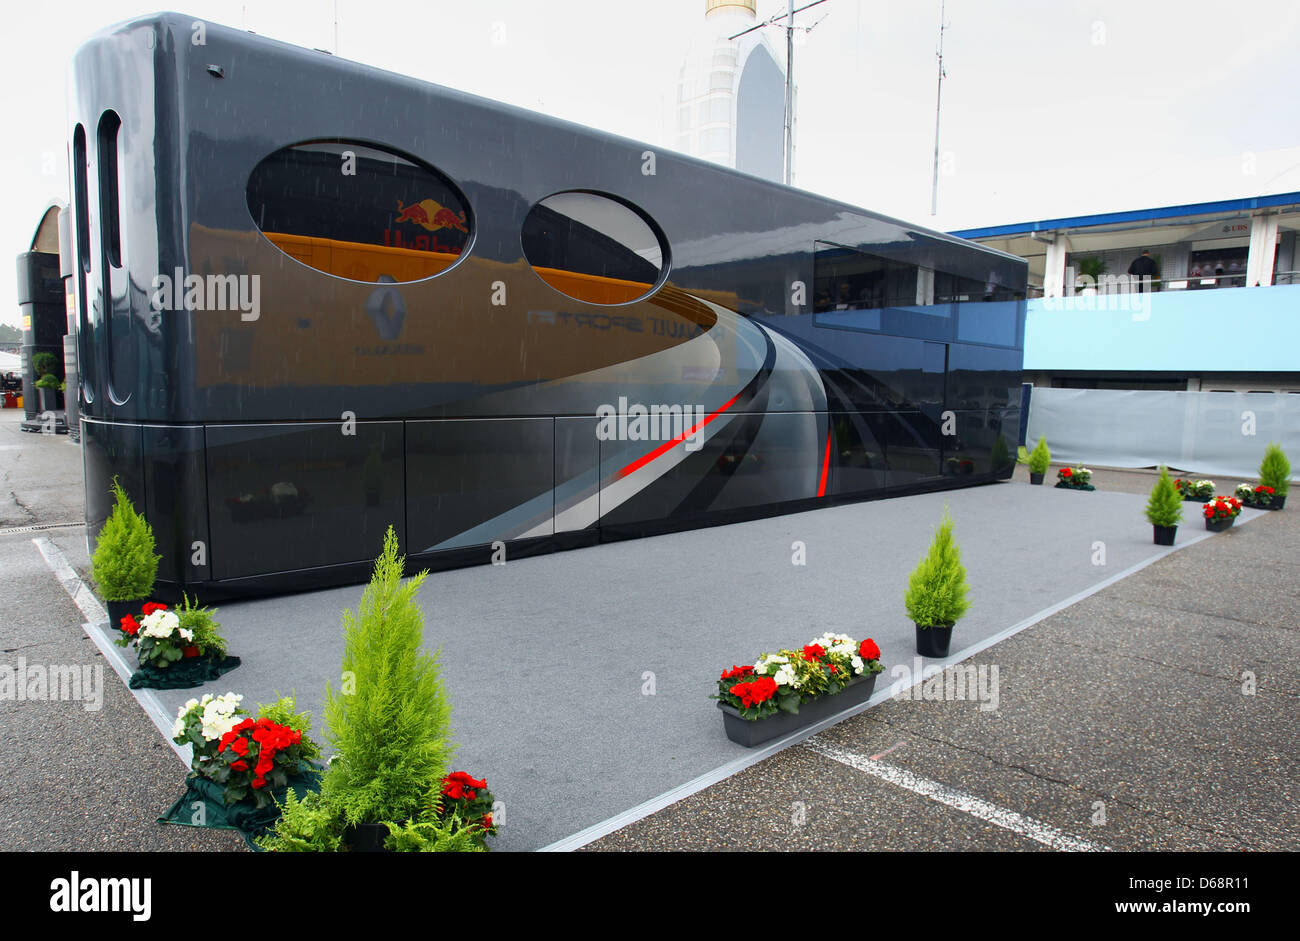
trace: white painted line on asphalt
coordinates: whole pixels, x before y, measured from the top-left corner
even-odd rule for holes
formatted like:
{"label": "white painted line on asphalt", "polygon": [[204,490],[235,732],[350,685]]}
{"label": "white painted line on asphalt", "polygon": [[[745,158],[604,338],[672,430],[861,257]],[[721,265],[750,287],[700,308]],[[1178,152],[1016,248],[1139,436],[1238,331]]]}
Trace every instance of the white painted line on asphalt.
{"label": "white painted line on asphalt", "polygon": [[889,764],[879,762],[839,747],[814,740],[803,742],[802,747],[822,756],[1020,835],[1057,850],[1075,852],[1108,852],[1109,848],[1069,834],[1043,822],[991,803],[964,792]]}
{"label": "white painted line on asphalt", "polygon": [[188,769],[191,763],[191,746],[179,746],[171,739],[173,720],[152,689],[130,689],[129,681],[133,671],[122,655],[122,649],[113,644],[96,625],[107,622],[108,613],[76,573],[59,548],[46,537],[34,537],[32,541],[57,579],[86,619],[82,628],[121,679],[147,716]]}
{"label": "white painted line on asphalt", "polygon": [[[890,684],[875,693],[867,702],[742,756],[627,810],[541,848],[539,852],[555,852],[572,851],[661,810],[733,775],[848,718],[861,713],[903,691]],[[1041,610],[1006,629],[960,650],[944,660],[931,661],[924,669],[942,669],[963,661],[1160,560],[1173,553],[1215,535],[1207,531],[1137,563],[1058,603]],[[922,683],[925,677],[917,677],[914,686]],[[1260,515],[1270,511],[1259,511]]]}

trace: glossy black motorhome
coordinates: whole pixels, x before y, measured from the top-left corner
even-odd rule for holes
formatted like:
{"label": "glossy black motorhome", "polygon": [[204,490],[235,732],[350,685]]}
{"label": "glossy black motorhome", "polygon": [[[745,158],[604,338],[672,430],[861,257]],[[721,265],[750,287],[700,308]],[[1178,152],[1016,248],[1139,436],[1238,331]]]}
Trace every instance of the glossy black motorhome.
{"label": "glossy black motorhome", "polygon": [[[115,474],[153,525],[160,555],[159,593],[197,590],[204,598],[301,589],[364,579],[390,523],[415,567],[450,567],[562,548],[884,496],[1009,478],[1015,462],[1027,268],[1022,260],[705,162],[193,18],[166,13],[107,29],[78,50],[73,66],[72,193],[88,536],[106,519]],[[696,442],[601,437],[598,409],[626,405],[699,407]],[[160,277],[213,276],[231,290],[224,306],[159,294]],[[602,228],[626,212],[643,243],[622,245]],[[235,303],[237,279],[257,277],[261,304]],[[334,173],[350,152],[361,171]]]}

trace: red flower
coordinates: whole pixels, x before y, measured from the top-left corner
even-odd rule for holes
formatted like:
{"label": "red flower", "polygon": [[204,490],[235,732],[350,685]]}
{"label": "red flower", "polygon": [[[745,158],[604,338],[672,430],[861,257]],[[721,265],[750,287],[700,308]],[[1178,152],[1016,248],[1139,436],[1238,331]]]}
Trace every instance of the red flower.
{"label": "red flower", "polygon": [[482,827],[486,830],[490,829],[493,825],[492,818],[492,814],[488,813],[483,816],[481,822]]}
{"label": "red flower", "polygon": [[139,624],[134,617],[130,615],[126,615],[121,618],[120,625],[120,629],[130,636],[135,636],[138,632],[139,628]]}
{"label": "red flower", "polygon": [[265,778],[257,777],[251,783],[251,787],[254,789],[259,789],[265,787],[267,784]]}
{"label": "red flower", "polygon": [[772,678],[763,676],[749,683],[740,683],[730,688],[729,692],[741,699],[743,704],[747,708],[757,705],[773,697],[777,690],[777,684]]}
{"label": "red flower", "polygon": [[862,659],[867,661],[880,659],[881,653],[876,643],[870,637],[861,642],[859,650],[859,655]]}
{"label": "red flower", "polygon": [[751,666],[734,666],[731,670],[722,672],[719,680],[737,679],[741,677],[753,674],[754,668]]}
{"label": "red flower", "polygon": [[486,789],[486,780],[477,780],[465,772],[453,772],[444,778],[442,790],[443,794],[456,800],[464,799],[473,800],[477,797],[476,789]]}
{"label": "red flower", "polygon": [[811,644],[803,647],[802,652],[805,659],[811,661],[820,660],[825,654],[825,649],[821,646],[817,644]]}
{"label": "red flower", "polygon": [[230,749],[242,758],[247,756],[250,747],[247,739],[240,737],[236,737],[230,744]]}
{"label": "red flower", "polygon": [[1060,471],[1060,475],[1068,477],[1072,475],[1072,470],[1069,468],[1065,468]]}
{"label": "red flower", "polygon": [[239,738],[240,733],[254,725],[254,720],[250,719],[245,719],[235,726],[221,737],[219,744],[218,752],[224,751],[227,747],[231,747],[232,742]]}
{"label": "red flower", "polygon": [[163,611],[167,610],[167,606],[164,604],[149,602],[144,605],[142,609],[143,616],[148,616],[156,611]]}
{"label": "red flower", "polygon": [[248,770],[248,764],[242,760],[238,760],[231,763],[230,767],[234,770],[240,771],[244,771]]}

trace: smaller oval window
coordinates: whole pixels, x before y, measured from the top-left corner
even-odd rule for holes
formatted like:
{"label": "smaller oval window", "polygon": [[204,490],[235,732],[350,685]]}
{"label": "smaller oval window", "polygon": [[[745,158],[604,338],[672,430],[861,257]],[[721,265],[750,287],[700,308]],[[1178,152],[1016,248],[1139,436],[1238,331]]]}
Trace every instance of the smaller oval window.
{"label": "smaller oval window", "polygon": [[282,251],[306,265],[336,276],[364,282],[409,282],[431,277],[454,265],[469,244],[472,222],[467,202],[453,183],[435,170],[399,154],[351,141],[330,140],[309,142],[284,148],[263,159],[250,175],[246,191],[249,210],[258,229]]}
{"label": "smaller oval window", "polygon": [[529,211],[522,230],[522,247],[526,259],[537,275],[557,290],[574,299],[596,304],[620,304],[644,298],[655,289],[664,271],[667,253],[664,241],[646,216],[622,201],[589,192],[562,192],[543,199]]}

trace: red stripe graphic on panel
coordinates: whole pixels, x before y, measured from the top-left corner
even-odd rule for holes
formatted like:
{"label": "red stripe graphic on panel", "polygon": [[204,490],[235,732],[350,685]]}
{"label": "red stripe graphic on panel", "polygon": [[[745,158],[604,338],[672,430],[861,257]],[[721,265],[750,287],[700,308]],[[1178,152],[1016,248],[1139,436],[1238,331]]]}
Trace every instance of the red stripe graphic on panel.
{"label": "red stripe graphic on panel", "polygon": [[826,484],[828,473],[829,459],[831,444],[831,428],[828,426],[828,431],[824,456],[817,496],[822,498],[825,494]]}
{"label": "red stripe graphic on panel", "polygon": [[619,471],[618,477],[623,478],[656,459],[709,423],[732,406],[739,398],[742,393],[738,393],[719,408],[691,428],[661,445],[651,452],[627,465]]}

